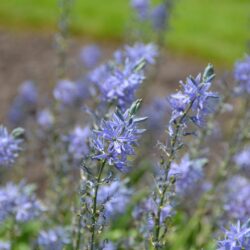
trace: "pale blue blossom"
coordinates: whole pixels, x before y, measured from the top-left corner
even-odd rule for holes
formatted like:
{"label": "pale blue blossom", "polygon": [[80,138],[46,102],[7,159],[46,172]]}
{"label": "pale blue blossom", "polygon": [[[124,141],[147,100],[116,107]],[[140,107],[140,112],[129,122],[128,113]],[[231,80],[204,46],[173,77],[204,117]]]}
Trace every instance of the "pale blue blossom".
{"label": "pale blue blossom", "polygon": [[17,159],[22,148],[21,147],[22,140],[14,137],[14,135],[9,133],[6,127],[0,126],[0,167],[9,167],[13,166]]}
{"label": "pale blue blossom", "polygon": [[250,249],[250,230],[249,223],[248,223],[241,225],[242,224],[238,221],[239,222],[235,225],[231,225],[229,230],[225,230],[225,239],[223,240],[219,240],[218,243],[217,250],[246,250]]}

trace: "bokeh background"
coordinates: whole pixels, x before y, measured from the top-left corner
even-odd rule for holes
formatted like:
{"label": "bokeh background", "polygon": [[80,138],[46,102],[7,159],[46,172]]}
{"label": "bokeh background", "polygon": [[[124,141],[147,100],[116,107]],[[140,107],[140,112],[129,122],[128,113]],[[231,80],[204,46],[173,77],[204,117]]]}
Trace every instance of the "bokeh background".
{"label": "bokeh background", "polygon": [[[196,74],[209,62],[213,63],[220,77],[227,70],[231,70],[235,60],[242,57],[247,50],[247,44],[250,37],[250,0],[174,0],[175,6],[171,15],[170,28],[166,34],[166,59],[161,64],[159,89],[155,89],[152,93],[161,92],[161,87],[166,88],[166,84],[174,84],[189,74]],[[45,91],[50,86],[54,86],[56,79],[57,58],[55,46],[55,34],[58,30],[58,21],[60,12],[58,6],[58,0],[0,0],[0,60],[1,112],[0,119],[3,121],[9,105],[16,93],[17,86],[25,80],[31,79],[38,83],[41,89]],[[81,47],[89,43],[96,43],[104,49],[104,58],[109,56],[113,50],[130,40],[126,31],[130,28],[132,11],[129,0],[74,0],[70,14],[70,37],[68,47],[68,55],[69,67],[68,76],[73,77],[79,73],[79,68],[75,67],[79,64],[79,51]]]}
{"label": "bokeh background", "polygon": [[[195,75],[202,71],[208,63],[212,63],[215,67],[217,78],[214,89],[218,89],[218,85],[221,79],[230,78],[230,73],[236,60],[240,59],[249,51],[250,31],[250,0],[173,0],[174,6],[171,16],[169,28],[165,34],[165,43],[161,51],[161,56],[157,66],[157,75],[151,75],[139,94],[147,105],[155,98],[168,96],[178,85],[179,80],[183,80],[190,74]],[[7,124],[7,116],[10,106],[17,94],[19,86],[26,80],[33,80],[39,88],[39,99],[52,95],[52,89],[58,81],[58,50],[56,40],[60,15],[58,4],[59,0],[0,0],[0,102],[0,124]],[[86,45],[94,43],[102,48],[102,62],[110,58],[114,51],[133,41],[129,31],[133,28],[133,13],[129,0],[72,0],[72,6],[69,16],[69,32],[66,45],[66,77],[73,81],[83,75],[86,71],[80,61],[80,50]],[[47,181],[43,168],[44,162],[40,161],[35,154],[30,153],[28,157],[25,178],[29,181],[39,184],[38,191],[42,194]],[[195,241],[196,229],[206,236],[197,237],[200,242],[210,234],[206,227],[209,223],[204,223],[204,231],[200,230],[199,218],[191,221],[182,231],[177,240],[173,249],[180,250],[180,244],[186,241]],[[220,117],[226,137],[230,137],[231,121],[232,114]],[[219,155],[223,149],[216,145],[212,147]],[[142,173],[149,166],[143,162],[143,166]],[[117,225],[123,225],[121,221],[127,219],[121,218]],[[135,178],[142,174],[138,171]],[[185,221],[178,217],[176,220]],[[214,165],[215,172],[218,165]],[[216,137],[217,142],[221,137]]]}

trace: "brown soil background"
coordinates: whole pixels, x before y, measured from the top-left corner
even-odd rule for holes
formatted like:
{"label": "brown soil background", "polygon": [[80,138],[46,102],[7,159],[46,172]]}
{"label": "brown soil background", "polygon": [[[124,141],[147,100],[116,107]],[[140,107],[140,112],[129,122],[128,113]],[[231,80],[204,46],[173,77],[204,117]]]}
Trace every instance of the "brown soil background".
{"label": "brown soil background", "polygon": [[[4,123],[7,111],[9,106],[16,94],[18,86],[25,80],[34,80],[38,85],[41,93],[49,93],[57,78],[56,70],[57,66],[57,56],[54,39],[54,34],[47,34],[35,32],[12,32],[4,30],[0,30],[0,99],[1,103],[0,110],[0,123]],[[150,99],[157,95],[163,96],[168,94],[168,90],[175,88],[180,80],[191,74],[195,75],[203,69],[207,62],[204,62],[169,53],[164,52],[160,61],[157,67],[157,77],[144,88],[144,96]],[[87,40],[83,38],[71,38],[69,41],[67,63],[68,61],[68,68],[67,73],[68,77],[73,79],[83,73],[83,69],[79,61],[79,52],[82,46],[93,42],[101,46],[103,50],[103,60],[110,57],[114,50],[121,47],[121,44],[117,44],[105,42]]]}

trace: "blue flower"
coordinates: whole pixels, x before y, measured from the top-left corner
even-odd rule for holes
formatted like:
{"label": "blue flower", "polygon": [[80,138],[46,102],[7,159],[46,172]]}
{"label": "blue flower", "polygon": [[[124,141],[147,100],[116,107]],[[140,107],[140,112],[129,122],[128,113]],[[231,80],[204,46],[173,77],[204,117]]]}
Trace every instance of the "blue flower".
{"label": "blue flower", "polygon": [[8,120],[12,125],[17,126],[23,125],[27,117],[27,113],[26,111],[17,99],[15,99],[13,103],[11,105],[10,109],[8,113]]}
{"label": "blue flower", "polygon": [[116,250],[117,248],[113,243],[109,241],[110,242],[104,242],[102,249],[103,250]]}
{"label": "blue flower", "polygon": [[97,201],[99,205],[103,207],[101,215],[101,219],[108,220],[116,216],[125,212],[127,204],[129,203],[132,192],[125,185],[125,183],[118,180],[116,180],[111,183],[106,185],[102,185],[99,190],[98,192]]}
{"label": "blue flower", "polygon": [[110,69],[109,65],[104,64],[102,65],[101,65],[92,71],[91,72],[88,76],[89,81],[97,85],[102,84],[109,76],[111,72],[111,67]]}
{"label": "blue flower", "polygon": [[55,88],[53,92],[54,96],[54,98],[62,104],[66,106],[71,106],[76,104],[79,100],[79,94],[77,86],[75,83],[68,80],[62,80],[60,81],[59,81]]}
{"label": "blue flower", "polygon": [[247,147],[243,150],[234,156],[234,160],[237,165],[243,170],[245,170],[249,171],[250,169],[250,146]]}
{"label": "blue flower", "polygon": [[137,90],[140,86],[145,78],[142,70],[137,70],[137,67],[140,62],[136,64],[133,63],[128,60],[127,59],[123,68],[115,67],[111,75],[104,80],[106,81],[98,83],[102,97],[106,102],[116,102],[121,109],[125,109],[133,102],[135,98],[135,94]]}
{"label": "blue flower", "polygon": [[239,176],[234,176],[234,177],[230,179],[227,183],[227,191],[225,196],[224,197],[224,208],[226,212],[227,215],[231,218],[243,221],[244,220],[248,219],[250,216],[250,184],[249,180],[243,177]]}
{"label": "blue flower", "polygon": [[155,64],[155,59],[158,55],[158,51],[156,45],[152,44],[154,43],[146,44],[140,43],[136,43],[132,46],[125,46],[126,56],[131,62],[136,61],[134,62],[139,61],[143,59],[148,63],[151,64]]}
{"label": "blue flower", "polygon": [[243,225],[238,221],[239,222],[235,225],[231,225],[229,230],[225,230],[225,239],[223,240],[219,240],[218,243],[217,250],[237,250],[250,249],[250,230],[249,223],[247,223]]}
{"label": "blue flower", "polygon": [[38,90],[36,85],[31,81],[26,81],[20,86],[19,91],[19,95],[20,99],[28,105],[36,105],[38,102]]}
{"label": "blue flower", "polygon": [[234,77],[238,84],[236,91],[240,93],[245,93],[250,94],[250,57],[248,54],[242,61],[238,61],[235,65],[234,73]]}
{"label": "blue flower", "polygon": [[153,25],[156,30],[164,30],[166,27],[166,23],[168,15],[167,10],[167,8],[165,4],[158,4],[152,11],[152,19]]}
{"label": "blue flower", "polygon": [[[137,206],[133,212],[133,217],[137,220],[141,221],[144,215],[145,216],[146,214],[146,225],[144,225],[143,232],[144,230],[146,234],[154,229],[154,219],[157,215],[158,209],[158,202],[160,201],[156,201],[152,198],[149,198],[145,200]],[[168,204],[161,208],[160,221],[161,224],[165,224],[165,221],[169,218],[174,214],[173,207],[170,205]]]}
{"label": "blue flower", "polygon": [[21,144],[22,140],[14,137],[13,134],[9,134],[6,128],[2,126],[0,126],[0,167],[12,167],[18,157],[21,150]]}
{"label": "blue flower", "polygon": [[130,111],[129,109],[123,114],[117,110],[117,112],[113,114],[112,118],[109,120],[102,120],[101,124],[99,129],[94,131],[94,134],[92,142],[92,146],[96,153],[94,159],[106,159],[109,165],[113,165],[117,168],[122,171],[126,171],[128,167],[128,163],[127,158],[135,153],[134,149],[140,136],[145,130],[143,129],[139,129],[138,126],[139,123],[145,120],[145,118],[135,118],[130,115]]}
{"label": "blue flower", "polygon": [[37,122],[40,127],[45,130],[48,130],[52,128],[54,124],[55,120],[54,116],[53,115],[50,111],[51,110],[45,109],[41,111],[40,111],[37,116]]}
{"label": "blue flower", "polygon": [[147,63],[152,64],[155,62],[155,58],[158,54],[156,46],[152,44],[145,45],[141,43],[138,43],[133,46],[125,46],[125,51],[117,50],[113,56],[113,60],[111,60],[106,64],[100,66],[95,69],[89,74],[87,78],[90,82],[95,84],[98,89],[100,95],[101,100],[107,103],[113,103],[118,105],[120,109],[124,110],[134,101],[136,92],[142,83],[145,78],[143,68]]}
{"label": "blue flower", "polygon": [[0,250],[10,250],[11,248],[11,244],[8,242],[0,241]]}
{"label": "blue flower", "polygon": [[198,187],[199,181],[201,181],[203,177],[203,170],[202,168],[206,162],[206,160],[205,159],[201,159],[191,160],[188,154],[187,154],[185,155],[184,155],[179,164],[175,163],[172,164],[169,174],[169,176],[175,176],[176,178],[176,186],[175,184],[177,194],[182,196],[190,194],[194,194],[191,192],[196,188]]}
{"label": "blue flower", "polygon": [[124,54],[122,50],[116,50],[113,54],[113,56],[114,60],[117,65],[121,65],[123,63],[124,59]]}
{"label": "blue flower", "polygon": [[183,88],[183,93],[189,97],[191,103],[192,101],[193,103],[192,108],[198,110],[196,111],[202,110],[203,112],[208,110],[206,108],[207,100],[210,98],[218,98],[218,94],[213,92],[209,91],[209,87],[210,88],[212,83],[208,81],[209,82],[206,81],[204,82],[201,77],[200,73],[195,79],[191,77],[187,78],[187,79],[186,83],[181,82],[181,84]]}
{"label": "blue flower", "polygon": [[38,102],[38,91],[36,86],[33,82],[29,81],[26,81],[20,86],[18,94],[14,100],[11,106],[10,110],[8,114],[8,118],[11,123],[17,126],[18,125],[22,125],[25,121],[27,117],[35,112]]}
{"label": "blue flower", "polygon": [[96,45],[92,44],[94,45],[90,45],[83,48],[80,53],[80,57],[86,68],[92,68],[96,66],[96,65],[99,61],[101,56],[101,52],[100,48]]}
{"label": "blue flower", "polygon": [[193,112],[192,116],[186,113],[186,118],[181,121],[184,127],[189,119],[195,124],[199,126],[203,126],[205,117],[210,114],[214,112],[217,106],[219,98],[219,94],[209,91],[209,89],[211,86],[211,81],[214,77],[212,65],[209,65],[205,70],[203,76],[199,75],[196,78],[190,77],[187,78],[186,83],[180,82],[182,89],[176,93],[170,96],[169,101],[170,105],[173,109],[172,114],[170,121],[169,132],[172,136],[173,132],[172,124],[176,122],[179,118],[183,116],[184,112],[188,109]]}
{"label": "blue flower", "polygon": [[41,231],[38,237],[37,243],[42,250],[61,250],[65,247],[64,246],[70,243],[69,234],[64,228],[60,227],[56,227],[56,228],[48,230],[49,231]]}
{"label": "blue flower", "polygon": [[90,130],[88,127],[82,128],[77,126],[67,137],[68,147],[68,151],[74,160],[74,161],[78,162],[81,160],[88,154],[89,150],[88,143],[87,145],[88,138],[90,134]]}
{"label": "blue flower", "polygon": [[150,4],[150,0],[131,0],[131,5],[136,11],[139,18],[143,20],[144,19],[148,17]]}
{"label": "blue flower", "polygon": [[39,200],[35,196],[33,190],[33,186],[29,185],[25,185],[25,182],[20,182],[17,186],[12,183],[8,183],[5,187],[0,188],[0,222],[4,221],[11,216],[15,218],[16,221],[21,222],[26,222],[34,219],[41,215],[41,212],[44,211],[44,208]]}

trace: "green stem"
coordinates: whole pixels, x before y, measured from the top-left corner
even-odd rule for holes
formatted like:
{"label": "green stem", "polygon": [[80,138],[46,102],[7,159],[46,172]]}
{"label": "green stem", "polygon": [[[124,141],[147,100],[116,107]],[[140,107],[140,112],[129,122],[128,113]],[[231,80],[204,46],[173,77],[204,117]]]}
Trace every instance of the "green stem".
{"label": "green stem", "polygon": [[[175,129],[175,133],[171,141],[170,147],[170,151],[166,165],[165,170],[165,176],[164,181],[167,182],[170,168],[173,161],[175,157],[175,149],[179,134],[181,126],[188,113],[191,109],[194,102],[194,99],[189,105],[177,123]],[[157,214],[155,218],[155,228],[154,243],[155,241],[154,247],[156,250],[160,249],[159,243],[160,227],[160,219],[161,213],[162,207],[163,209],[165,195],[168,189],[168,186],[166,182],[163,187],[162,191],[160,194],[160,202],[158,207]]]}
{"label": "green stem", "polygon": [[97,212],[97,197],[100,184],[100,182],[104,167],[106,163],[106,159],[102,164],[99,171],[98,176],[96,180],[95,190],[93,200],[93,210],[91,226],[90,230],[91,234],[91,237],[90,250],[94,250],[95,248],[95,244],[96,226],[96,222],[98,217]]}
{"label": "green stem", "polygon": [[16,233],[16,220],[14,216],[13,217],[11,224],[10,230],[9,233],[9,237],[11,246],[11,250],[15,249]]}
{"label": "green stem", "polygon": [[79,217],[77,231],[77,236],[75,249],[78,250],[80,249],[81,235],[81,224],[82,218],[80,213]]}

